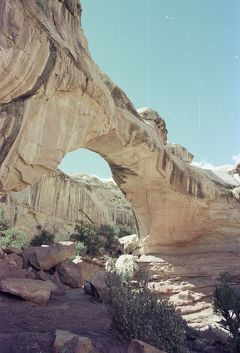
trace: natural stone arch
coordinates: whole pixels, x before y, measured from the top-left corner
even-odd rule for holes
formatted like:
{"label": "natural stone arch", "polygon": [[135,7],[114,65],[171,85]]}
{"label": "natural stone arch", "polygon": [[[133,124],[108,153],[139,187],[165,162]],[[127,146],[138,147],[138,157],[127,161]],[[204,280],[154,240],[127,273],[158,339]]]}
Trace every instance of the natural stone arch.
{"label": "natural stone arch", "polygon": [[191,166],[183,158],[179,158],[179,149],[166,146],[165,129],[164,123],[155,111],[147,109],[137,112],[122,90],[113,83],[94,63],[88,51],[87,43],[80,25],[79,15],[81,11],[77,0],[59,1],[13,0],[11,9],[5,1],[0,4],[0,38],[1,48],[0,85],[1,157],[0,181],[2,191],[19,190],[29,185],[42,175],[55,170],[66,153],[80,147],[85,147],[101,155],[110,165],[114,179],[130,201],[137,217],[141,239],[149,236],[145,244],[145,252],[157,251],[162,245],[181,243],[215,231],[239,233],[240,226],[239,215],[240,204],[232,194],[229,185],[211,174]]}

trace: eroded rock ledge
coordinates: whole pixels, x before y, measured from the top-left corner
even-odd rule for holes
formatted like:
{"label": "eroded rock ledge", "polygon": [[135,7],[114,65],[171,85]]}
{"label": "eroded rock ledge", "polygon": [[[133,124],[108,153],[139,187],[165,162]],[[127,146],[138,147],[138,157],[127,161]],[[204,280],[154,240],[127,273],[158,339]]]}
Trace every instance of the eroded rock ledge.
{"label": "eroded rock ledge", "polygon": [[12,0],[11,2],[2,1],[0,5],[0,118],[1,127],[0,146],[1,165],[0,178],[2,192],[18,191],[31,184],[45,174],[49,174],[56,169],[65,154],[80,147],[85,147],[100,154],[110,165],[115,180],[132,205],[138,221],[140,237],[145,238],[145,252],[158,252],[162,246],[189,242],[199,237],[215,233],[240,235],[239,202],[231,191],[233,186],[208,172],[192,166],[179,156],[178,150],[169,148],[166,144],[166,125],[158,114],[150,109],[144,109],[138,112],[122,90],[100,71],[91,58],[80,22],[81,7],[77,0],[60,1]]}

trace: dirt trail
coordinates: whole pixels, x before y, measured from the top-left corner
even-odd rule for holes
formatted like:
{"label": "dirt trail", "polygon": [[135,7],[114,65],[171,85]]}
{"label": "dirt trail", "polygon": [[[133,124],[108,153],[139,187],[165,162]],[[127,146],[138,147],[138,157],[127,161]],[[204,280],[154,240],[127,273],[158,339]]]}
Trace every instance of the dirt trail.
{"label": "dirt trail", "polygon": [[92,298],[84,294],[82,289],[71,289],[62,294],[53,294],[47,306],[44,307],[22,300],[10,295],[0,294],[0,353],[50,353],[56,329],[63,329],[82,336],[87,336],[92,340],[94,347],[94,353],[127,353],[127,343],[119,342],[110,329],[110,321],[105,308],[103,304],[93,302]]}

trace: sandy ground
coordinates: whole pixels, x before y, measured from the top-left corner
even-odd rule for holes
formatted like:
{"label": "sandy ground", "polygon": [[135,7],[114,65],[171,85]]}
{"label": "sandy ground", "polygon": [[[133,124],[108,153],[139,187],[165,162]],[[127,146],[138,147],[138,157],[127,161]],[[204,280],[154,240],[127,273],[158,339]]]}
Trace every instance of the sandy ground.
{"label": "sandy ground", "polygon": [[94,347],[94,353],[127,353],[128,342],[120,342],[111,330],[109,318],[103,304],[94,302],[91,297],[84,294],[82,289],[71,289],[62,294],[53,294],[47,306],[40,306],[3,293],[0,294],[0,353],[50,353],[52,344],[54,339],[54,334],[56,329],[66,330],[81,336],[87,336],[92,340]]}

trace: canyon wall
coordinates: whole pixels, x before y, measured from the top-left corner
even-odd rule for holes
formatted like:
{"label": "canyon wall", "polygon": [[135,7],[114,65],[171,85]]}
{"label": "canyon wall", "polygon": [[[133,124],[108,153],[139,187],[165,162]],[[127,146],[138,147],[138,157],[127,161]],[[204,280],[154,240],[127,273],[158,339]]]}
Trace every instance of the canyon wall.
{"label": "canyon wall", "polygon": [[171,148],[167,145],[167,131],[165,122],[157,113],[148,108],[137,111],[124,92],[109,79],[96,65],[89,54],[87,42],[80,24],[81,6],[77,0],[58,1],[12,0],[11,3],[3,0],[0,5],[0,149],[0,188],[2,193],[21,190],[32,184],[42,176],[51,174],[58,166],[66,153],[83,147],[96,152],[108,162],[113,174],[113,178],[131,203],[138,222],[139,232],[146,253],[159,252],[163,246],[189,243],[201,237],[206,237],[215,234],[240,236],[239,201],[233,186],[214,174],[195,167],[189,164],[189,155],[184,158],[179,158],[179,149]]}
{"label": "canyon wall", "polygon": [[81,175],[70,176],[58,171],[42,177],[31,186],[19,192],[11,192],[2,204],[8,217],[13,225],[24,230],[30,236],[36,233],[36,226],[40,226],[53,231],[59,239],[67,239],[73,230],[76,224],[107,224],[123,226],[134,230],[136,228],[135,219],[130,205],[117,186],[112,182],[103,182],[97,178]]}

